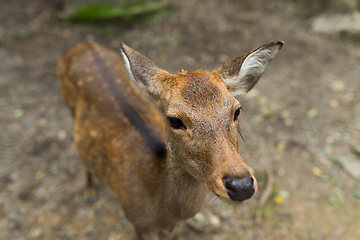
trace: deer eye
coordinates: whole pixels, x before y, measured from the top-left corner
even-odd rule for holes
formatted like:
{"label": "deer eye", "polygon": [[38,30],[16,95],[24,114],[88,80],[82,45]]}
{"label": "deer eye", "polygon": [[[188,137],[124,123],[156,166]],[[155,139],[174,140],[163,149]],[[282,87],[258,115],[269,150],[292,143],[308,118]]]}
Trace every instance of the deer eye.
{"label": "deer eye", "polygon": [[171,127],[175,129],[185,128],[185,127],[183,123],[180,119],[173,117],[167,117],[167,119]]}
{"label": "deer eye", "polygon": [[234,120],[235,122],[238,118],[240,114],[241,108],[241,107],[237,109],[234,114]]}

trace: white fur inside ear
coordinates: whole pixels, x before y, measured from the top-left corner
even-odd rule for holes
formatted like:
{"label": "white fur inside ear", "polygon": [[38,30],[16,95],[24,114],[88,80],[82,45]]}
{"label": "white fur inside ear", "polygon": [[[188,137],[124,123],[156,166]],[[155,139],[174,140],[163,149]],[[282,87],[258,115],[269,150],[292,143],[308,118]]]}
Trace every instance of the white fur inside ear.
{"label": "white fur inside ear", "polygon": [[121,51],[121,52],[124,62],[125,69],[127,70],[129,76],[132,81],[135,81],[135,79],[132,73],[130,62],[127,56],[124,52],[125,51]]}
{"label": "white fur inside ear", "polygon": [[241,81],[239,81],[240,79],[238,75],[235,76],[231,77],[230,77],[223,79],[223,80],[227,86],[232,95],[238,97],[245,92],[242,85],[238,83]]}
{"label": "white fur inside ear", "polygon": [[273,57],[275,52],[277,51],[271,51],[273,50],[268,48],[266,49],[258,49],[260,50],[254,52],[247,56],[242,65],[240,71],[239,75],[239,79],[243,79],[247,75],[261,75],[264,71],[266,67],[269,62]]}

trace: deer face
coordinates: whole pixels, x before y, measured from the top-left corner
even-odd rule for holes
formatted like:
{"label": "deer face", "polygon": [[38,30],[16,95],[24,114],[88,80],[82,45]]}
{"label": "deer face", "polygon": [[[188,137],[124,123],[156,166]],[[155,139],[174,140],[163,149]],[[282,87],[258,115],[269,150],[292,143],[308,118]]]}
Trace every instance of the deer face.
{"label": "deer face", "polygon": [[131,78],[143,84],[158,106],[163,113],[167,121],[166,128],[167,148],[174,164],[178,165],[196,179],[204,182],[208,187],[212,191],[223,200],[232,203],[241,202],[251,197],[257,191],[257,182],[251,171],[240,156],[238,146],[238,119],[241,112],[241,104],[233,96],[248,92],[257,82],[267,65],[281,48],[283,42],[275,42],[263,46],[250,53],[244,54],[230,61],[220,68],[212,72],[197,71],[190,73],[183,72],[176,74],[170,74],[158,68],[146,57],[122,44],[122,55],[127,69]]}

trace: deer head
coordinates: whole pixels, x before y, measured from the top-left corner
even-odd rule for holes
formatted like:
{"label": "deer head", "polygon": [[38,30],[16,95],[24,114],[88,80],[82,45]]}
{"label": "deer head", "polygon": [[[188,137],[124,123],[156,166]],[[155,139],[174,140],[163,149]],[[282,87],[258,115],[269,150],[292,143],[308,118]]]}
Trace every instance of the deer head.
{"label": "deer head", "polygon": [[265,45],[253,51],[241,55],[231,60],[218,69],[211,72],[199,71],[188,73],[184,71],[175,74],[171,74],[159,68],[145,56],[121,43],[121,51],[125,66],[131,79],[136,81],[144,86],[166,118],[166,133],[168,156],[170,163],[182,169],[195,179],[204,182],[208,188],[223,200],[232,203],[241,202],[251,197],[257,190],[257,182],[252,172],[240,156],[238,146],[238,119],[242,110],[241,104],[234,96],[245,94],[252,89],[264,72],[266,67],[284,44],[280,41],[276,41]]}

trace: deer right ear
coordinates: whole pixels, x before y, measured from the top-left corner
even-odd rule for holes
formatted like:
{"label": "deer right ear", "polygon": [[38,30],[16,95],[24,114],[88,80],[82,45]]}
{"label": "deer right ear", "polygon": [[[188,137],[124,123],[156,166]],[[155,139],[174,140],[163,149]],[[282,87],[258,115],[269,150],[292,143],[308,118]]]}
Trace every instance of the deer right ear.
{"label": "deer right ear", "polygon": [[161,91],[161,83],[158,82],[158,77],[160,74],[167,73],[166,71],[159,68],[150,60],[142,54],[136,51],[131,48],[120,42],[120,48],[122,57],[124,61],[124,65],[129,75],[130,79],[141,83],[147,90],[152,96],[158,96]]}
{"label": "deer right ear", "polygon": [[223,65],[220,69],[216,70],[220,75],[222,79],[226,84],[228,89],[233,96],[240,95],[249,91],[250,91],[257,82],[264,72],[268,64],[275,56],[281,48],[284,43],[280,41],[275,41],[262,46],[252,52],[246,53],[235,58]]}

